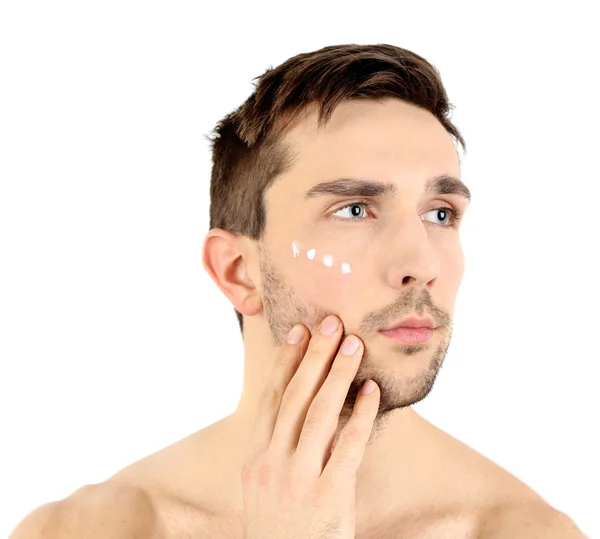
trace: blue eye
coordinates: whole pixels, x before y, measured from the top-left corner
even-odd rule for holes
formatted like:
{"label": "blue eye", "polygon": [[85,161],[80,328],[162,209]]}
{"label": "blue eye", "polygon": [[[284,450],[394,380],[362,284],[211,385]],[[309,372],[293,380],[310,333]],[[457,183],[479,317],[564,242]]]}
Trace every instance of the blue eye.
{"label": "blue eye", "polygon": [[[368,207],[369,205],[365,203],[356,202],[347,205],[337,210],[333,215],[337,214],[344,210],[349,210],[349,219],[360,217],[366,213],[366,210],[360,211],[360,207]],[[355,211],[358,207],[359,211]],[[345,218],[347,217],[342,217]]]}
{"label": "blue eye", "polygon": [[[364,220],[364,216],[368,213],[366,210],[372,206],[364,201],[356,201],[348,204],[337,210],[332,214],[336,220],[347,221],[353,221]],[[444,228],[456,228],[462,216],[461,211],[447,206],[443,206],[427,212],[422,218],[426,215],[436,213],[436,218],[440,218],[439,213],[443,212],[441,219],[444,223],[439,223],[433,222],[434,225]],[[337,215],[341,212],[346,212],[346,215]],[[361,207],[363,208],[361,212]]]}
{"label": "blue eye", "polygon": [[[443,223],[439,226],[445,226],[443,227],[451,226],[452,220],[455,217],[456,213],[450,208],[445,207],[441,207],[431,211],[426,214],[435,213],[435,217],[439,218],[439,213],[442,212],[445,214],[441,219],[447,222],[450,221],[450,224]],[[433,224],[438,224],[437,222]]]}

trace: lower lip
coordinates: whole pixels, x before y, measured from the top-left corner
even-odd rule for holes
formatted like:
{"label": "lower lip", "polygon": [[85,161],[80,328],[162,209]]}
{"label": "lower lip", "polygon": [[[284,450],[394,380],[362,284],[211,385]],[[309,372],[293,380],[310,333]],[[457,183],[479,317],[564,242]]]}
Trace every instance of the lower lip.
{"label": "lower lip", "polygon": [[433,334],[433,329],[423,327],[419,328],[412,328],[403,327],[395,329],[379,331],[380,333],[389,338],[407,344],[421,344],[430,340]]}

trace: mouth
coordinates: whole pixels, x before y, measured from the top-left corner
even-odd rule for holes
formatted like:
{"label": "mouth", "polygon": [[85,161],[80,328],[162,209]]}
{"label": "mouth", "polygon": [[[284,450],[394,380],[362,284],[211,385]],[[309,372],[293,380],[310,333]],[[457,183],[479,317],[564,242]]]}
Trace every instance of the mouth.
{"label": "mouth", "polygon": [[379,330],[379,333],[386,337],[403,344],[423,344],[429,341],[432,337],[434,332],[437,328],[434,324],[432,318],[424,318],[420,319],[415,317],[410,317],[397,322],[391,327],[387,329]]}
{"label": "mouth", "polygon": [[411,317],[407,317],[397,322],[393,323],[393,325],[388,328],[386,328],[382,331],[386,331],[393,330],[399,328],[423,328],[436,329],[432,319],[428,317],[424,318],[419,318],[412,316]]}
{"label": "mouth", "polygon": [[423,344],[429,341],[433,335],[435,329],[427,328],[416,328],[400,327],[390,330],[380,330],[380,333],[386,337],[404,344]]}

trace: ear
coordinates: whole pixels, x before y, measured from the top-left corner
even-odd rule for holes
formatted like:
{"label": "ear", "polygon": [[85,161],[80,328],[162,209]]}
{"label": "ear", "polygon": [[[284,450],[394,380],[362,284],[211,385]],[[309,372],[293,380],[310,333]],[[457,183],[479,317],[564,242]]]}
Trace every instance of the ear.
{"label": "ear", "polygon": [[249,269],[250,254],[246,243],[243,237],[224,230],[215,228],[209,231],[204,241],[202,261],[205,269],[215,283],[234,306],[237,311],[247,316],[253,316],[262,311],[263,306],[260,294],[252,280]]}

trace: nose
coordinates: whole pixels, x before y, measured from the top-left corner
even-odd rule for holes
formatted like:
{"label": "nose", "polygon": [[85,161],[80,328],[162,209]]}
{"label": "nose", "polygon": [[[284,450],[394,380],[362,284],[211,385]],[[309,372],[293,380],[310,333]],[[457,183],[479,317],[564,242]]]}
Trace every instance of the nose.
{"label": "nose", "polygon": [[440,260],[436,249],[429,238],[425,223],[416,215],[402,220],[399,227],[387,236],[385,271],[385,277],[388,285],[399,290],[413,285],[418,288],[431,287],[440,271]]}

